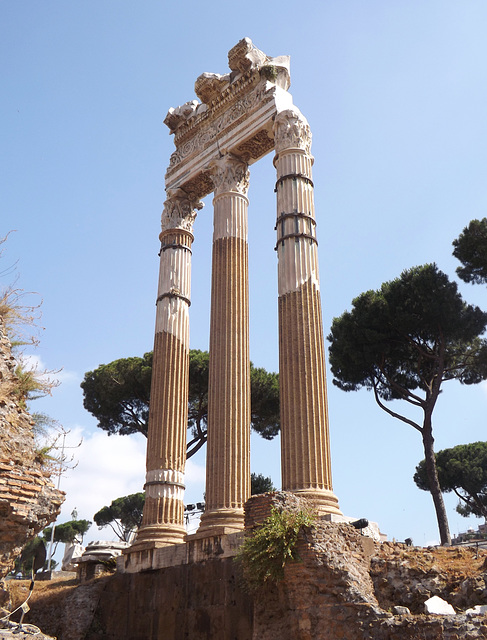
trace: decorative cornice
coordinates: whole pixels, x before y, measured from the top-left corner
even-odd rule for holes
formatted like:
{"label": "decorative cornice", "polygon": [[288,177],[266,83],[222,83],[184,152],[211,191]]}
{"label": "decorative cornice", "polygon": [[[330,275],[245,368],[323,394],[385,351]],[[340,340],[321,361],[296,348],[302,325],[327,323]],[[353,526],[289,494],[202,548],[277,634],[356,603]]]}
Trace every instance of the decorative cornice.
{"label": "decorative cornice", "polygon": [[284,150],[293,148],[305,150],[307,154],[311,154],[311,133],[309,125],[306,119],[298,109],[296,107],[277,113],[274,124],[274,138],[276,154]]}
{"label": "decorative cornice", "polygon": [[228,64],[233,74],[244,73],[248,70],[254,68],[260,68],[269,59],[266,54],[254,46],[250,38],[245,37],[236,44],[228,53]]}
{"label": "decorative cornice", "polygon": [[237,101],[242,90],[248,91],[247,85],[254,84],[262,79],[287,91],[290,85],[289,56],[270,57],[255,47],[249,38],[244,38],[231,49],[228,55],[229,65],[231,72],[224,75],[205,72],[198,77],[195,83],[195,93],[202,103],[195,100],[188,102],[176,108],[170,108],[164,122],[175,135],[175,143],[178,147],[178,139],[185,136],[188,130],[199,124],[212,112],[212,116],[223,108],[228,109],[232,102]]}
{"label": "decorative cornice", "polygon": [[199,201],[191,200],[186,192],[180,189],[168,190],[168,198],[164,204],[164,209],[161,218],[161,226],[162,232],[173,229],[181,229],[192,233],[194,223],[198,210],[202,209],[204,205]]}
{"label": "decorative cornice", "polygon": [[231,154],[227,154],[211,162],[210,166],[211,174],[211,179],[214,185],[216,196],[226,192],[235,192],[240,194],[246,196],[249,188],[249,178],[250,174],[247,163],[236,157]]}

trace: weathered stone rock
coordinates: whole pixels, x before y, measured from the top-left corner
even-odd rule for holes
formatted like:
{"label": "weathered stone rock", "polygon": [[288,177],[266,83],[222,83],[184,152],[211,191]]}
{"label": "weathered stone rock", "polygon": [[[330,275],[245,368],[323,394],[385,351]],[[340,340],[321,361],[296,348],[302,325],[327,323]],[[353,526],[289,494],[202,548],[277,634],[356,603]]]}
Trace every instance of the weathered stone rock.
{"label": "weathered stone rock", "polygon": [[77,543],[66,543],[65,546],[64,553],[61,566],[63,571],[76,571],[76,567],[78,562],[85,550],[85,549],[81,544]]}
{"label": "weathered stone rock", "polygon": [[[30,640],[34,637],[38,640],[55,640],[57,639],[44,634],[35,627],[31,625],[24,625],[24,631],[15,629],[11,630],[4,630],[0,629],[0,640],[12,640],[13,637],[17,640]],[[15,635],[11,634],[15,633]]]}
{"label": "weathered stone rock", "polygon": [[480,615],[487,614],[487,605],[477,605],[472,608],[468,609],[465,613],[467,614],[474,615]]}
{"label": "weathered stone rock", "polygon": [[440,615],[455,615],[456,613],[454,608],[447,602],[438,596],[433,596],[427,600],[424,604],[425,608],[425,613],[429,614]]}
{"label": "weathered stone rock", "polygon": [[408,547],[404,544],[387,542],[376,546],[376,553],[371,559],[371,576],[374,582],[377,597],[382,607],[387,609],[397,605],[407,606],[413,614],[424,613],[423,603],[432,596],[437,595],[448,601],[458,610],[464,610],[477,604],[487,604],[487,591],[485,587],[485,570],[481,569],[485,558],[481,555],[477,558],[475,549],[454,547],[429,549],[417,547]]}
{"label": "weathered stone rock", "polygon": [[397,606],[397,605],[393,607],[392,611],[394,615],[410,615],[411,613],[409,609],[407,607],[403,606]]}
{"label": "weathered stone rock", "polygon": [[[384,609],[394,606],[388,601],[383,602],[380,584],[387,587],[391,578],[395,584],[396,602],[402,602],[403,592],[418,594],[423,590],[420,580],[431,579],[431,584],[443,584],[443,574],[439,567],[430,575],[430,567],[435,566],[435,553],[421,549],[420,562],[415,562],[416,550],[401,544],[375,544],[372,558],[362,547],[363,537],[349,525],[321,522],[310,530],[304,532],[299,542],[299,552],[302,562],[286,566],[284,581],[277,585],[263,588],[254,601],[254,640],[290,640],[296,638],[307,640],[365,640],[414,639],[436,640],[440,638],[455,640],[468,634],[469,640],[487,638],[487,623],[480,617],[474,621],[466,616],[437,616],[411,615],[406,607],[394,617]],[[272,500],[272,494],[253,498],[247,503],[250,513],[246,513],[246,524],[262,520]],[[279,493],[274,506],[287,507],[287,494]],[[292,509],[303,508],[304,504],[297,505],[294,495],[290,500]],[[379,560],[392,557],[397,560],[390,565]],[[448,557],[448,552],[442,549],[438,553]],[[400,569],[400,576],[390,571]],[[384,571],[377,572],[379,564]]]}

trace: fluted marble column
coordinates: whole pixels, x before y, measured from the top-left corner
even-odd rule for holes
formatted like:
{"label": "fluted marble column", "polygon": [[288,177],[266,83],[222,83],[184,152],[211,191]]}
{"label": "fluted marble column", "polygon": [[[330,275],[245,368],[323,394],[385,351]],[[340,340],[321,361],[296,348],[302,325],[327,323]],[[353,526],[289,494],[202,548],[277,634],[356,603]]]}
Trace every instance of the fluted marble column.
{"label": "fluted marble column", "polygon": [[189,320],[192,230],[196,213],[203,205],[198,202],[192,202],[181,189],[168,194],[162,217],[160,264],[153,360],[147,449],[146,498],[143,515],[143,521],[135,543],[135,547],[149,543],[160,545],[183,542],[185,534],[184,521],[184,475],[185,467],[188,400],[189,350]]}
{"label": "fluted marble column", "polygon": [[312,177],[311,134],[307,122],[298,109],[294,108],[277,114],[274,126],[276,156],[274,162],[277,172],[277,235],[279,310],[279,337],[282,489],[304,495],[313,501],[321,514],[331,513],[340,514],[337,499],[332,490],[325,364],[314,206]]}
{"label": "fluted marble column", "polygon": [[248,237],[247,209],[248,205],[247,193],[249,174],[247,164],[228,154],[213,163],[212,178],[215,187],[210,336],[209,386],[208,397],[208,426],[205,511],[202,516],[199,532],[210,533],[222,525],[227,531],[244,529],[243,505],[250,495],[250,371],[249,348]]}

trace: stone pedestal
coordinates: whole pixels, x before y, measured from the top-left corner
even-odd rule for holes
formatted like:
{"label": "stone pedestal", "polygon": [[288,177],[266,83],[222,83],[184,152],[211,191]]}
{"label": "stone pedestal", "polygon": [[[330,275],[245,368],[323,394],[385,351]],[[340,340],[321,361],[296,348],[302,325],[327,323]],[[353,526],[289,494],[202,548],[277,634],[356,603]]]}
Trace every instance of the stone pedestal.
{"label": "stone pedestal", "polygon": [[231,155],[226,155],[212,165],[212,179],[215,186],[212,278],[208,407],[208,426],[205,511],[201,518],[199,533],[210,532],[216,527],[224,527],[226,531],[239,530],[244,528],[243,505],[250,495],[250,384],[249,325],[247,196],[249,173],[246,164]]}

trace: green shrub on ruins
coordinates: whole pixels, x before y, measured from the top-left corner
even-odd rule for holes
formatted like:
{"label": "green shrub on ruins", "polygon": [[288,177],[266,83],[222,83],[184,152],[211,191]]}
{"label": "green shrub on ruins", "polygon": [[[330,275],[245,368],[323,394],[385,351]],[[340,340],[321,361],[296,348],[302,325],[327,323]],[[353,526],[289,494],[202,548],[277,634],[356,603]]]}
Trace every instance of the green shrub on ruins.
{"label": "green shrub on ruins", "polygon": [[285,563],[299,560],[298,552],[296,547],[299,534],[302,528],[313,526],[316,516],[308,511],[302,511],[292,512],[273,508],[270,516],[246,538],[236,557],[236,561],[241,564],[245,584],[249,591],[254,591],[268,582],[278,582],[283,578]]}

